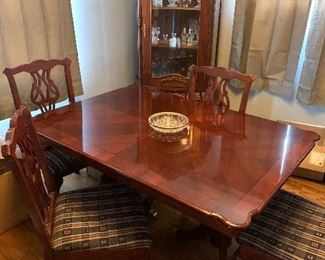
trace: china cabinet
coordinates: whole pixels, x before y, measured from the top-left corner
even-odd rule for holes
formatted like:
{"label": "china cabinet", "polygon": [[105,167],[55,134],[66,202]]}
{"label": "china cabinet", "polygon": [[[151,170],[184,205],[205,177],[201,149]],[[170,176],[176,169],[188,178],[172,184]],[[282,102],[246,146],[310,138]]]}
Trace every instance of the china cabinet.
{"label": "china cabinet", "polygon": [[200,65],[210,65],[211,46],[213,30],[213,14],[214,0],[138,0],[139,24],[139,45],[140,71],[139,71],[141,83],[145,84],[158,85],[161,77],[170,74],[180,74],[186,76],[188,67],[193,64]]}

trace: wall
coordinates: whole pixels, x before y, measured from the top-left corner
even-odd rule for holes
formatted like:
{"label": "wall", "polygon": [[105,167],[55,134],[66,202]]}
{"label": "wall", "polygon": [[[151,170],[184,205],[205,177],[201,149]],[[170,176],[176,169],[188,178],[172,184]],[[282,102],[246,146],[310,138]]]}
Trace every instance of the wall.
{"label": "wall", "polygon": [[84,97],[91,97],[135,82],[137,73],[137,1],[133,0],[99,0],[95,1],[83,0],[71,0],[77,45],[82,81],[84,88]]}
{"label": "wall", "polygon": [[[251,92],[247,108],[247,113],[266,118],[273,119],[273,120],[282,119],[325,126],[325,107],[321,107],[306,105],[296,99],[295,95],[291,98],[284,98],[271,94],[266,91],[262,91],[258,92]],[[227,67],[229,58],[234,11],[235,0],[227,0],[223,2],[221,20],[221,24],[218,60],[218,66],[222,66]],[[236,93],[230,90],[231,107],[239,107],[240,96]]]}

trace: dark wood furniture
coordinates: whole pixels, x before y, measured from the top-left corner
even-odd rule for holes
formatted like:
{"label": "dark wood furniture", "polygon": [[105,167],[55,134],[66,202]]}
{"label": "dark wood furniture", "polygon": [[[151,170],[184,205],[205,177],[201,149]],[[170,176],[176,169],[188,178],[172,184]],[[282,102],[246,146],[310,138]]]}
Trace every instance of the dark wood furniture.
{"label": "dark wood furniture", "polygon": [[[73,150],[83,156],[88,164],[100,169],[115,169],[108,173],[114,178],[124,181],[178,209],[224,235],[221,239],[213,241],[220,246],[227,244],[227,237],[235,236],[250,225],[253,216],[259,214],[312,148],[319,138],[317,134],[261,118],[230,110],[225,114],[221,125],[215,121],[214,111],[215,106],[207,102],[201,102],[163,93],[147,86],[131,86],[75,103],[71,106],[58,109],[50,113],[47,117],[39,116],[34,120],[39,134],[50,141]],[[155,139],[147,122],[149,115],[162,111],[173,111],[187,115],[190,122],[188,134],[177,142],[165,142]],[[222,252],[221,256],[224,257],[226,247],[220,247]]]}
{"label": "dark wood furniture", "polygon": [[[1,147],[2,153],[13,165],[17,172],[20,183],[25,195],[24,197],[32,220],[38,233],[43,250],[44,259],[86,259],[90,258],[99,259],[115,258],[126,259],[147,259],[146,249],[151,245],[150,233],[146,220],[144,209],[139,195],[124,184],[113,182],[101,186],[58,194],[53,178],[49,171],[39,138],[34,128],[30,114],[26,107],[22,107],[15,114],[11,120],[5,143]],[[17,147],[21,150],[22,157],[18,159],[16,155]]]}
{"label": "dark wood furniture", "polygon": [[246,260],[253,259],[302,259],[312,259],[316,260],[325,259],[325,228],[325,207],[312,202],[299,196],[293,194],[281,189],[266,207],[261,214],[253,218],[252,225],[246,230],[240,234],[237,240],[240,245],[233,258]]}
{"label": "dark wood furniture", "polygon": [[[38,60],[22,65],[12,68],[5,68],[3,72],[7,77],[11,91],[14,103],[16,109],[19,109],[22,103],[39,108],[43,114],[53,111],[56,107],[56,103],[62,100],[63,96],[62,89],[60,90],[51,76],[54,69],[62,67],[64,71],[65,82],[62,83],[66,85],[66,93],[70,104],[74,104],[75,100],[70,69],[71,61],[67,58],[62,59]],[[74,172],[78,173],[82,169],[86,167],[84,163],[70,153],[48,146],[45,149],[45,155],[49,162],[50,171],[55,175],[57,189],[59,189],[63,181],[63,177]],[[23,91],[22,86],[18,87],[17,85],[16,78],[19,74],[23,74],[25,73],[30,74],[32,80],[30,88],[30,91]],[[25,98],[27,93],[29,93],[28,98],[22,101],[22,92],[23,92]]]}
{"label": "dark wood furniture", "polygon": [[190,74],[189,91],[188,96],[191,100],[196,98],[196,93],[200,93],[200,99],[205,101],[210,102],[218,107],[221,113],[225,113],[229,110],[230,106],[230,102],[227,89],[229,86],[230,80],[235,84],[239,84],[243,85],[241,101],[239,106],[238,111],[245,114],[248,98],[251,86],[254,80],[253,76],[249,74],[245,74],[237,71],[231,70],[221,67],[201,66],[197,66],[193,65],[190,69]]}
{"label": "dark wood furniture", "polygon": [[162,91],[168,93],[182,94],[185,96],[188,91],[189,78],[185,76],[178,74],[168,74],[170,75],[160,76],[154,79],[158,81],[158,88]]}
{"label": "dark wood furniture", "polygon": [[[67,58],[63,58],[65,59],[37,60],[32,62],[28,64],[21,65],[14,68],[5,68],[3,72],[7,77],[12,94],[13,99],[16,109],[19,109],[22,103],[21,100],[21,96],[19,92],[15,78],[16,75],[22,73],[29,73],[32,78],[32,83],[30,93],[30,101],[40,109],[42,113],[54,110],[56,104],[59,100],[61,95],[60,91],[51,77],[51,72],[54,67],[59,66],[64,66],[67,94],[70,103],[74,103],[75,99],[73,89],[70,69],[71,61]],[[28,103],[27,99],[23,103]]]}
{"label": "dark wood furniture", "polygon": [[[213,29],[214,9],[214,0],[202,0],[199,8],[197,0],[179,1],[177,5],[173,6],[166,0],[162,0],[162,6],[154,5],[155,1],[147,0],[138,0],[139,32],[138,40],[140,72],[139,73],[141,82],[147,84],[159,86],[159,77],[171,74],[181,74],[186,77],[188,67],[193,64],[202,65],[210,65]],[[172,33],[176,35],[174,41],[169,39],[172,38]]]}

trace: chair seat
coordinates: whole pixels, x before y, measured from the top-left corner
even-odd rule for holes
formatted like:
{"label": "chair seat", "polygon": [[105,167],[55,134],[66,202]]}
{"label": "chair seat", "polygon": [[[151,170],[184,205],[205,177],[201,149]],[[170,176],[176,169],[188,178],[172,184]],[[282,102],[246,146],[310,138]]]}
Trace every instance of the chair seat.
{"label": "chair seat", "polygon": [[281,189],[268,205],[261,214],[255,217],[249,229],[241,233],[237,239],[239,243],[274,256],[281,259],[301,259],[316,260],[325,259],[325,208],[312,202]]}
{"label": "chair seat", "polygon": [[47,158],[50,171],[53,175],[55,179],[56,185],[58,188],[62,185],[63,179],[63,177],[70,174],[74,172],[78,173],[80,170],[86,167],[86,164],[81,160],[74,157],[73,157],[67,153],[63,152],[58,149],[48,146],[45,149],[45,157]]}
{"label": "chair seat", "polygon": [[52,237],[52,246],[55,251],[71,251],[88,250],[108,248],[117,249],[149,248],[151,244],[151,237],[144,209],[139,194],[125,185],[117,182],[114,182],[88,189],[79,190],[60,194],[56,201],[54,227]]}

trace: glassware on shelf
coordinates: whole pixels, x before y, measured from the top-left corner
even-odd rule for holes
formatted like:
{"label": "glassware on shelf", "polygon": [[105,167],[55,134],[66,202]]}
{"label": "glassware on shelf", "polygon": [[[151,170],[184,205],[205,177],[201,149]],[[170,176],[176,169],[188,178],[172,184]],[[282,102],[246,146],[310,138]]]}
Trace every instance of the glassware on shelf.
{"label": "glassware on shelf", "polygon": [[182,32],[181,35],[181,44],[185,45],[187,42],[187,34],[186,27],[184,27]]}
{"label": "glassware on shelf", "polygon": [[196,4],[195,8],[201,8],[201,0],[197,0],[197,6]]}
{"label": "glassware on shelf", "polygon": [[[198,2],[197,0],[163,0],[163,8],[158,7],[159,3],[156,2],[159,0],[147,0],[149,1],[153,1],[151,16],[152,39],[151,58],[151,65],[150,76],[155,77],[173,73],[181,74],[187,76],[187,71],[189,66],[197,63],[199,50],[197,48],[197,44],[199,32],[200,17],[201,13],[193,10],[197,6]],[[203,7],[203,3],[201,0],[201,4]]]}
{"label": "glassware on shelf", "polygon": [[152,33],[151,31],[152,40],[152,44],[154,45],[158,43],[156,43],[156,39],[155,35],[156,35],[155,31],[155,27],[152,27]]}
{"label": "glassware on shelf", "polygon": [[156,27],[157,37],[159,42],[160,29],[160,27]]}
{"label": "glassware on shelf", "polygon": [[173,73],[179,73],[185,76],[186,76],[188,71],[188,67],[196,62],[196,56],[188,53],[186,51],[182,50],[181,50],[179,54],[177,56],[169,57],[161,57],[153,55],[152,66],[152,75],[156,77],[156,76],[160,76]]}
{"label": "glassware on shelf", "polygon": [[166,6],[171,7],[177,7],[177,2],[179,1],[175,0],[168,0],[168,5]]}
{"label": "glassware on shelf", "polygon": [[177,44],[176,33],[171,33],[171,38],[169,40],[169,46],[173,48],[176,48],[177,46]]}
{"label": "glassware on shelf", "polygon": [[163,41],[166,41],[164,42],[168,41],[168,34],[164,34],[162,35],[163,37]]}
{"label": "glassware on shelf", "polygon": [[181,7],[188,8],[191,4],[191,0],[180,0],[181,2],[180,6],[181,4]]}
{"label": "glassware on shelf", "polygon": [[194,44],[196,44],[197,45],[199,41],[199,32],[197,27],[195,27],[193,28],[194,40]]}
{"label": "glassware on shelf", "polygon": [[199,39],[199,35],[198,31],[194,31],[195,41],[194,39],[194,44],[198,45]]}
{"label": "glassware on shelf", "polygon": [[193,33],[193,40],[192,44],[195,45],[197,45],[199,40],[199,23],[197,19],[189,19],[188,21],[189,25],[189,29],[190,27]]}
{"label": "glassware on shelf", "polygon": [[152,0],[152,3],[154,7],[162,7],[163,5],[163,0]]}
{"label": "glassware on shelf", "polygon": [[153,45],[157,45],[159,43],[160,27],[152,27],[152,43]]}
{"label": "glassware on shelf", "polygon": [[176,44],[177,46],[175,47],[180,48],[181,48],[181,38],[177,37],[179,38],[176,38]]}
{"label": "glassware on shelf", "polygon": [[189,28],[187,39],[187,44],[188,46],[192,46],[194,42],[194,35],[191,28]]}

